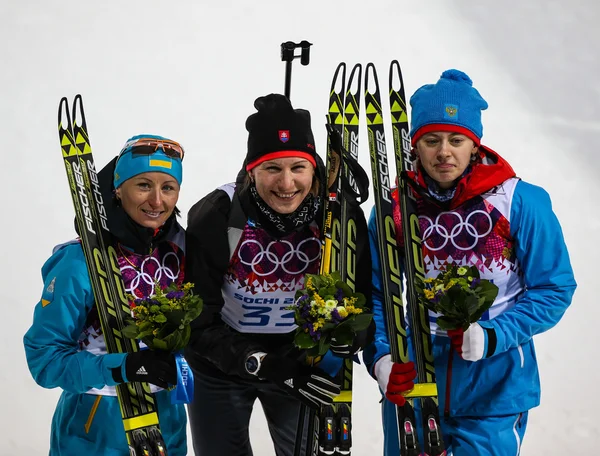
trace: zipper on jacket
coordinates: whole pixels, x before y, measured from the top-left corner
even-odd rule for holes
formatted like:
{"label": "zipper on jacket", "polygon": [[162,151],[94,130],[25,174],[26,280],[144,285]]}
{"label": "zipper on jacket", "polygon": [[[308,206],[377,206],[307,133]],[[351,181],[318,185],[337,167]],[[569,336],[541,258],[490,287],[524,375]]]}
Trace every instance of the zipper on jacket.
{"label": "zipper on jacket", "polygon": [[86,434],[88,434],[92,424],[93,420],[98,408],[100,400],[101,400],[103,396],[102,395],[98,395],[95,400],[93,404],[89,415],[86,423],[85,424],[85,430]]}

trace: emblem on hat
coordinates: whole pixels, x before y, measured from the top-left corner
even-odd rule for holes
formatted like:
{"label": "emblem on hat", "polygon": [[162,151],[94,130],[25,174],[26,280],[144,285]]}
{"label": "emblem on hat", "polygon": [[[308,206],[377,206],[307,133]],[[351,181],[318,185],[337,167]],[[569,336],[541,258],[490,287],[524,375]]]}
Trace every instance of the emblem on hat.
{"label": "emblem on hat", "polygon": [[458,106],[450,104],[445,105],[445,110],[444,117],[453,119],[456,117],[458,110]]}
{"label": "emblem on hat", "polygon": [[279,137],[280,141],[284,143],[288,142],[290,136],[289,134],[289,130],[279,130]]}

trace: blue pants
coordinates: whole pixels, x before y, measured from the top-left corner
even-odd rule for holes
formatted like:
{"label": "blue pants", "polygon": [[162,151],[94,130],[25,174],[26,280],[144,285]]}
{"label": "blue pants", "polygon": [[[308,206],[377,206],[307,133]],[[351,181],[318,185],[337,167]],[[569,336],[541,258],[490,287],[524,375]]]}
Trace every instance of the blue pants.
{"label": "blue pants", "polygon": [[[461,417],[441,418],[441,428],[448,456],[518,456],[526,428],[528,416],[528,411],[514,415],[491,417]],[[385,398],[382,404],[382,412],[384,436],[384,456],[397,456],[399,452],[398,429],[395,406]],[[418,425],[419,441],[423,442],[422,429]]]}
{"label": "blue pants", "polygon": [[250,444],[249,429],[250,418],[255,400],[260,400],[269,428],[277,456],[293,456],[300,403],[271,382],[250,382],[237,377],[217,378],[194,370],[194,400],[188,407],[193,444],[195,454],[201,456],[252,456],[253,452]]}

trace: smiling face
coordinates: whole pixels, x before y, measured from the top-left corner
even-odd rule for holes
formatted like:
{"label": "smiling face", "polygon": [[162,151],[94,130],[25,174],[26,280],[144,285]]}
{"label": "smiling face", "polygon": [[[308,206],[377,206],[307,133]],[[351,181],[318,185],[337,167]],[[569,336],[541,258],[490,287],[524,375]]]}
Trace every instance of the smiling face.
{"label": "smiling face", "polygon": [[123,208],[130,217],[141,226],[154,229],[161,227],[172,214],[178,200],[180,189],[178,182],[168,174],[157,172],[147,172],[135,176],[125,181],[116,191],[116,196],[121,202]]}
{"label": "smiling face", "polygon": [[275,212],[282,214],[289,214],[294,212],[312,189],[315,170],[311,163],[306,159],[295,157],[288,157],[266,161],[253,168],[249,173],[255,183],[258,194]]}
{"label": "smiling face", "polygon": [[471,161],[471,157],[476,154],[478,149],[474,142],[466,136],[459,133],[441,131],[428,133],[421,137],[416,143],[415,148],[421,163],[428,175],[436,181],[441,188],[446,189],[452,187],[456,179],[460,177],[469,165]]}

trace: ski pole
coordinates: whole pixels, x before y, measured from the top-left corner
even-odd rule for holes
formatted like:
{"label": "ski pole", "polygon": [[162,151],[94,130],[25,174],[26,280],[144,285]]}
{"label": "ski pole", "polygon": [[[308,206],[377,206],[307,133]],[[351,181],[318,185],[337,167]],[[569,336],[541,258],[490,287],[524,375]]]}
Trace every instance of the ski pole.
{"label": "ski pole", "polygon": [[[308,65],[310,61],[310,49],[311,43],[305,40],[304,40],[299,43],[295,43],[291,41],[288,41],[281,44],[281,60],[286,62],[284,95],[290,100],[291,84],[291,79],[292,63],[295,58],[300,58],[301,64],[304,66]],[[296,56],[295,51],[297,48],[301,48],[300,54]]]}

